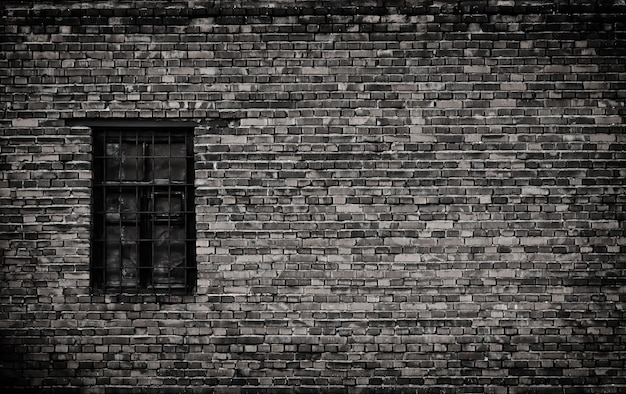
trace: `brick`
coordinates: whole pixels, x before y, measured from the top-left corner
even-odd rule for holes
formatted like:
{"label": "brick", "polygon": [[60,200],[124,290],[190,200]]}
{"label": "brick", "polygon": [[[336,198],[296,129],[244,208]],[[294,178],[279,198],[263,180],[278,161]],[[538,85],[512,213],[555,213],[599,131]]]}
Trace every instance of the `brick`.
{"label": "brick", "polygon": [[[254,393],[329,392],[545,393],[560,392],[619,393],[626,391],[624,335],[624,137],[624,6],[616,2],[539,2],[501,1],[428,2],[401,0],[355,5],[347,2],[239,1],[235,4],[180,1],[77,2],[71,8],[57,2],[10,2],[3,11],[0,56],[0,126],[0,259],[0,392],[178,392]],[[182,121],[194,128],[196,285],[192,294],[93,294],[90,269],[92,218],[93,127],[173,126]]]}

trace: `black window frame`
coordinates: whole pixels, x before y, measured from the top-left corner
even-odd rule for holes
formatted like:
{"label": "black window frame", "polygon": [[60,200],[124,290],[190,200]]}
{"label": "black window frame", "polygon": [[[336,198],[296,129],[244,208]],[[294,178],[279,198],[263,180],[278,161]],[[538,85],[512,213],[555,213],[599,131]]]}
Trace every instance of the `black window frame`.
{"label": "black window frame", "polygon": [[[193,127],[184,127],[117,126],[113,127],[93,127],[93,171],[91,259],[91,289],[94,294],[127,294],[188,295],[195,291],[197,278],[195,247],[196,242],[195,219],[194,154]],[[135,179],[123,179],[127,169],[124,154],[111,155],[107,147],[116,144],[136,149],[135,154],[127,161],[135,164]],[[155,175],[164,160],[170,180],[162,179]],[[176,174],[180,179],[172,180],[174,172],[172,164],[184,162],[183,170]],[[119,249],[118,267],[113,264],[110,256],[115,248]],[[119,168],[117,177],[111,175],[106,166],[115,166],[116,158]],[[123,207],[122,196],[127,196],[135,210]],[[182,263],[175,264],[173,256],[179,257],[182,253]],[[117,211],[110,206],[117,194]],[[126,239],[124,233],[127,228],[133,229],[127,232],[135,235]],[[113,233],[116,225],[119,232],[119,240]],[[168,154],[156,153],[166,147]],[[185,153],[173,154],[175,147]],[[178,233],[179,237],[172,237],[171,233]],[[119,280],[111,279],[119,273]],[[167,245],[164,258],[163,245]]]}

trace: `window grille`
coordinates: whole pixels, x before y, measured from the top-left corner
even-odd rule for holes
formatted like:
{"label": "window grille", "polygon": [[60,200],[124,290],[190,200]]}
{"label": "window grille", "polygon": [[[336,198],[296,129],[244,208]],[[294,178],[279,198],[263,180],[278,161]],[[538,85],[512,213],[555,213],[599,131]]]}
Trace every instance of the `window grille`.
{"label": "window grille", "polygon": [[193,129],[158,129],[119,128],[115,129],[94,129],[94,168],[92,276],[92,286],[96,293],[127,293],[184,294],[193,291],[196,277],[195,262],[194,184],[193,152]]}

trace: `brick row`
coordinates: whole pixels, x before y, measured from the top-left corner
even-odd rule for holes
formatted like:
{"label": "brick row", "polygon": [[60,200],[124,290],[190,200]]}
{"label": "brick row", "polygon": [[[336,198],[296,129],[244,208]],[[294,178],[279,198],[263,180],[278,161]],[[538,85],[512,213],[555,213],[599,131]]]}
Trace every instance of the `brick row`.
{"label": "brick row", "polygon": [[[46,4],[6,3],[0,23],[0,344],[0,389],[8,392],[77,393],[279,393],[284,392],[393,393],[619,393],[626,390],[624,292],[626,265],[625,221],[625,6],[618,2],[465,0],[452,2],[414,0],[368,1],[358,5],[345,1],[165,1],[127,0]],[[197,278],[193,294],[91,294],[91,268],[93,126],[154,126],[158,122],[193,125]]]}

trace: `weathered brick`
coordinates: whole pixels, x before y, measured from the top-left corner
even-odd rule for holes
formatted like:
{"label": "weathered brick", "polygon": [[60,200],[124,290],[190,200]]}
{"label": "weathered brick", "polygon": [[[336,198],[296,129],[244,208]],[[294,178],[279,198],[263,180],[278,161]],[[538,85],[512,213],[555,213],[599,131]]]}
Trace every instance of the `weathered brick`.
{"label": "weathered brick", "polygon": [[[624,335],[624,146],[624,21],[626,8],[618,2],[538,4],[522,0],[500,1],[429,2],[400,0],[355,6],[344,0],[313,2],[225,1],[210,6],[182,0],[150,2],[131,0],[122,3],[79,1],[70,8],[50,1],[35,6],[9,1],[3,12],[0,64],[0,243],[3,249],[0,280],[0,389],[9,392],[269,392],[565,392],[618,393],[626,390]],[[147,125],[165,121],[194,125],[197,284],[192,295],[92,295],[90,266],[92,218],[92,126]]]}

